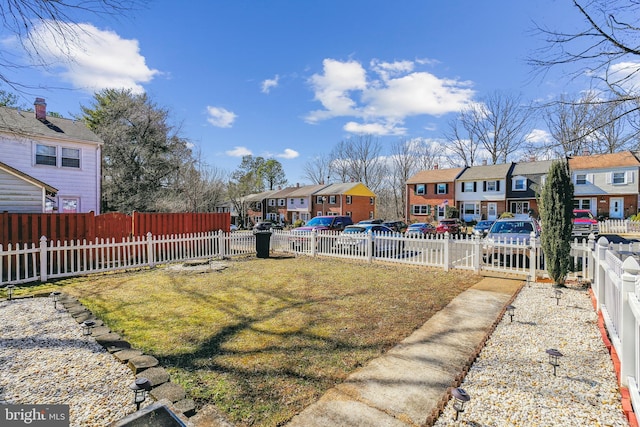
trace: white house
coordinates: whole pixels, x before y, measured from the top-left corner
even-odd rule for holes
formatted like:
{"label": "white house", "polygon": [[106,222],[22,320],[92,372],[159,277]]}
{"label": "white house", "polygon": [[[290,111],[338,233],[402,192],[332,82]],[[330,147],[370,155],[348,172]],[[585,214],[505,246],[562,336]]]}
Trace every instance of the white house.
{"label": "white house", "polygon": [[640,170],[640,161],[630,150],[616,153],[576,156],[570,157],[568,161],[574,186],[574,208],[588,209],[595,215],[618,219],[625,218],[638,212],[639,201],[639,185],[638,174]]}
{"label": "white house", "polygon": [[100,212],[101,182],[101,139],[82,123],[74,120],[47,116],[45,99],[36,97],[35,105],[35,113],[0,106],[0,180],[0,211],[39,213],[47,212],[70,213]]}
{"label": "white house", "polygon": [[461,219],[469,221],[485,219],[494,220],[506,210],[506,182],[514,163],[507,164],[472,166],[464,170],[457,178],[455,196]]}

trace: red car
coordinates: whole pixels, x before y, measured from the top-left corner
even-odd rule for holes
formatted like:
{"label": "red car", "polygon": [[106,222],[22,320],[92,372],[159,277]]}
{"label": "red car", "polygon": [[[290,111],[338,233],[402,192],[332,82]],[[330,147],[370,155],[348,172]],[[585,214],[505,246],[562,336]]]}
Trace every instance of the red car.
{"label": "red car", "polygon": [[436,228],[436,234],[443,234],[448,232],[450,234],[461,234],[463,227],[463,225],[459,219],[444,219],[440,220]]}

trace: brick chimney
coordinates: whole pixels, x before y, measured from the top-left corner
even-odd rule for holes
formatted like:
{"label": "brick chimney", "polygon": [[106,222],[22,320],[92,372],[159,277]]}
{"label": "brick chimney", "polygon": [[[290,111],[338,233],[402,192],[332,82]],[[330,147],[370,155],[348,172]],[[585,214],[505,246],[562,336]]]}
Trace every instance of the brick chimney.
{"label": "brick chimney", "polygon": [[41,120],[41,121],[46,120],[46,103],[44,98],[36,98],[34,103],[35,109],[35,115],[36,119]]}
{"label": "brick chimney", "polygon": [[436,164],[434,164],[433,169],[436,170],[440,167],[439,166],[436,162]]}

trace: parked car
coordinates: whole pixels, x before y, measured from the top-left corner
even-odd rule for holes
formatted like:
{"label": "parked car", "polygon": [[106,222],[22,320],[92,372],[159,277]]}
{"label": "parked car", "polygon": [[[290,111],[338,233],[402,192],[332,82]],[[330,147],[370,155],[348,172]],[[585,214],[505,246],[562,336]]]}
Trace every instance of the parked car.
{"label": "parked car", "polygon": [[368,219],[366,220],[362,220],[357,223],[358,224],[362,225],[371,224],[382,224],[384,220],[380,219]]}
{"label": "parked car", "polygon": [[366,254],[368,238],[369,233],[371,236],[372,254],[384,253],[389,254],[398,254],[402,252],[404,248],[404,242],[402,236],[385,226],[378,224],[359,224],[347,226],[334,243],[333,250],[349,254],[353,253]]}
{"label": "parked car", "polygon": [[423,236],[434,235],[436,232],[436,227],[429,223],[420,222],[418,223],[414,223],[409,225],[405,233],[408,236]]}
{"label": "parked car", "polygon": [[501,265],[512,267],[529,267],[529,247],[532,238],[539,240],[541,229],[538,221],[531,217],[525,218],[505,218],[497,220],[490,229],[485,240],[485,244],[483,250],[486,261],[490,263],[497,262]]}
{"label": "parked car", "polygon": [[401,221],[386,221],[381,224],[397,232],[404,232],[407,230],[408,226],[405,222]]}
{"label": "parked car", "polygon": [[576,237],[583,236],[587,236],[592,233],[596,236],[599,232],[599,226],[598,221],[595,217],[590,210],[582,209],[573,209],[573,221],[572,236]]}
{"label": "parked car", "polygon": [[488,233],[491,227],[494,223],[496,221],[490,220],[480,220],[472,229],[472,234],[479,237],[485,237]]}
{"label": "parked car", "polygon": [[325,216],[318,216],[311,219],[303,226],[295,228],[291,231],[290,243],[292,248],[297,251],[303,250],[305,247],[305,242],[309,241],[309,234],[313,231],[319,232],[334,231],[342,231],[346,226],[353,225],[353,219],[349,216],[333,216],[327,215]]}
{"label": "parked car", "polygon": [[257,223],[253,226],[253,230],[256,231],[268,231],[272,229],[273,225],[274,224],[270,221],[261,221]]}
{"label": "parked car", "polygon": [[450,234],[459,234],[463,231],[464,225],[459,219],[455,218],[448,219],[444,219],[440,220],[436,228],[436,234],[443,234],[448,232]]}
{"label": "parked car", "polygon": [[238,230],[238,226],[235,224],[231,224],[230,227],[230,231],[236,231]]}

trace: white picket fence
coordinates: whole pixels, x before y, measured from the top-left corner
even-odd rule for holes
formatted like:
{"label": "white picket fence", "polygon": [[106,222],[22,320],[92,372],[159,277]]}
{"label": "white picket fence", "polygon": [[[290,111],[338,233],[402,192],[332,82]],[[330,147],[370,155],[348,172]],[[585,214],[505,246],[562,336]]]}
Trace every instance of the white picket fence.
{"label": "white picket fence", "polygon": [[597,310],[601,310],[610,340],[618,355],[620,362],[620,378],[622,385],[628,387],[633,407],[636,414],[640,414],[640,274],[640,252],[618,251],[616,245],[610,245],[606,238],[602,237],[598,240],[594,253],[592,289],[597,302]]}
{"label": "white picket fence", "polygon": [[145,267],[153,267],[159,264],[202,258],[220,257],[255,252],[255,238],[251,232],[225,233],[216,232],[163,236],[153,236],[149,233],[146,237],[134,237],[118,241],[114,239],[99,239],[89,242],[85,240],[68,242],[49,241],[43,236],[38,245],[8,245],[6,249],[0,245],[0,285],[17,284],[80,275]]}
{"label": "white picket fence", "polygon": [[626,219],[624,220],[611,220],[599,221],[599,234],[634,234],[640,233],[640,221],[633,221]]}

